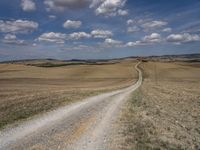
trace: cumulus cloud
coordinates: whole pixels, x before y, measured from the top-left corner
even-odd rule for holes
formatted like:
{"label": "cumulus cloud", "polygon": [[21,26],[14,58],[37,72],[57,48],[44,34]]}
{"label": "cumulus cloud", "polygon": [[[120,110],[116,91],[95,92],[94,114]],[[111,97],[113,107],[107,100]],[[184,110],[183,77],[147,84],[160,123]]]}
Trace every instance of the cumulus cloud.
{"label": "cumulus cloud", "polygon": [[47,9],[47,11],[54,10],[62,11],[66,9],[76,9],[83,8],[89,6],[92,0],[45,0],[44,3],[46,5]]}
{"label": "cumulus cloud", "polygon": [[28,33],[32,32],[38,28],[39,24],[37,22],[25,20],[20,20],[10,21],[6,21],[0,20],[0,32],[9,33]]}
{"label": "cumulus cloud", "polygon": [[141,26],[146,23],[149,23],[151,20],[147,18],[148,19],[130,19],[126,21],[128,22],[126,22],[128,26],[136,25],[140,25]]}
{"label": "cumulus cloud", "polygon": [[173,34],[169,35],[166,39],[168,42],[177,43],[177,44],[191,42],[200,41],[200,36],[196,34],[193,34],[186,33],[182,34]]}
{"label": "cumulus cloud", "polygon": [[72,40],[77,40],[85,38],[89,38],[92,36],[90,34],[83,32],[73,32],[75,33],[71,33],[69,36],[69,39]]}
{"label": "cumulus cloud", "polygon": [[136,22],[132,19],[128,19],[130,20],[127,20],[127,25],[132,25]]}
{"label": "cumulus cloud", "polygon": [[165,28],[161,31],[166,32],[171,32],[173,30],[170,28]]}
{"label": "cumulus cloud", "polygon": [[112,32],[107,30],[103,30],[97,29],[98,30],[93,30],[91,33],[91,35],[95,38],[108,38],[113,36],[113,33]]}
{"label": "cumulus cloud", "polygon": [[64,41],[71,40],[77,40],[85,38],[90,38],[91,36],[90,34],[83,32],[75,32],[70,34],[66,34],[57,32],[47,32],[49,33],[44,33],[37,38],[38,41],[42,41],[55,43],[62,44],[66,42]]}
{"label": "cumulus cloud", "polygon": [[149,21],[151,22],[147,22],[141,25],[144,29],[153,29],[162,27],[168,24],[167,22],[163,21]]}
{"label": "cumulus cloud", "polygon": [[50,33],[43,33],[43,34],[39,36],[38,40],[40,41],[51,42],[56,43],[60,43],[60,44],[64,43],[66,38],[67,38],[67,35],[62,33],[48,32]]}
{"label": "cumulus cloud", "polygon": [[128,10],[124,10],[120,9],[118,11],[118,15],[121,16],[127,16],[128,14]]}
{"label": "cumulus cloud", "polygon": [[122,46],[123,42],[118,40],[110,39],[112,38],[107,38],[106,40],[105,38],[104,45],[111,47],[109,46]]}
{"label": "cumulus cloud", "polygon": [[72,28],[79,28],[82,24],[82,22],[80,21],[76,21],[68,20],[64,22],[63,27],[67,29]]}
{"label": "cumulus cloud", "polygon": [[123,16],[128,15],[128,10],[122,10],[126,2],[126,0],[44,0],[44,4],[46,5],[46,10],[49,11],[51,10],[62,11],[66,9],[74,9],[87,8],[87,7],[95,10],[95,13],[98,15],[104,15],[108,17],[109,16],[114,16],[118,15]]}
{"label": "cumulus cloud", "polygon": [[156,33],[152,33],[152,34],[146,36],[140,40],[134,42],[130,42],[126,43],[126,46],[130,47],[142,45],[146,45],[151,44],[163,42],[165,41],[170,42],[176,44],[186,43],[191,42],[195,42],[200,41],[200,35],[194,34],[185,33],[181,34],[172,34],[167,37],[164,39],[162,38],[160,34]]}
{"label": "cumulus cloud", "polygon": [[3,37],[5,38],[1,41],[4,43],[8,44],[21,45],[26,45],[27,43],[23,40],[21,40],[17,39],[16,35],[11,34],[7,34]]}
{"label": "cumulus cloud", "polygon": [[148,35],[143,38],[143,42],[148,43],[156,43],[161,41],[161,35],[157,33],[153,33],[150,35]]}
{"label": "cumulus cloud", "polygon": [[128,42],[126,45],[126,46],[131,47],[142,45],[143,45],[147,44],[142,41],[136,41],[134,42]]}
{"label": "cumulus cloud", "polygon": [[130,19],[126,21],[127,27],[127,31],[128,33],[135,32],[139,30],[141,30],[145,32],[155,31],[158,32],[158,30],[162,32],[170,32],[173,30],[169,27],[166,27],[168,23],[169,22],[158,20],[153,20],[150,18],[146,18],[144,19]]}
{"label": "cumulus cloud", "polygon": [[94,3],[96,4],[91,7],[95,7],[95,11],[97,15],[113,16],[120,15],[120,13],[123,14],[129,13],[122,10],[121,11],[122,6],[123,8],[126,2],[126,0],[99,0],[101,1]]}
{"label": "cumulus cloud", "polygon": [[21,6],[23,10],[24,11],[28,12],[35,11],[36,10],[36,6],[33,0],[22,0],[21,2]]}
{"label": "cumulus cloud", "polygon": [[131,26],[133,27],[128,27],[127,30],[128,33],[133,33],[139,31],[141,29],[137,26]]}
{"label": "cumulus cloud", "polygon": [[134,42],[128,42],[126,45],[126,46],[131,47],[135,46],[146,45],[156,43],[158,43],[162,41],[161,35],[157,33],[153,33],[149,35],[147,35],[143,38],[141,39],[143,40],[139,40]]}

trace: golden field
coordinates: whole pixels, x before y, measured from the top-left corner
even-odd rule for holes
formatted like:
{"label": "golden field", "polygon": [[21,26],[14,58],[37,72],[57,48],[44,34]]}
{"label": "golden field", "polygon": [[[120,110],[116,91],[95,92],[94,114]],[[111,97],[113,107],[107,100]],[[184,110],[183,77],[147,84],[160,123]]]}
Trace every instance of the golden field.
{"label": "golden field", "polygon": [[54,67],[49,66],[47,67],[38,67],[34,66],[35,64],[39,65],[45,63],[41,61],[14,63],[8,63],[0,64],[0,127],[5,127],[5,125],[10,124],[19,120],[22,120],[35,115],[41,112],[45,112],[53,109],[60,106],[80,100],[89,96],[108,91],[114,90],[120,88],[125,87],[131,84],[135,81],[137,77],[137,73],[134,68],[136,61],[134,60],[122,60],[124,61],[112,62],[107,62],[99,64],[88,64],[70,65],[62,64],[57,67],[54,66],[60,62],[50,62]]}

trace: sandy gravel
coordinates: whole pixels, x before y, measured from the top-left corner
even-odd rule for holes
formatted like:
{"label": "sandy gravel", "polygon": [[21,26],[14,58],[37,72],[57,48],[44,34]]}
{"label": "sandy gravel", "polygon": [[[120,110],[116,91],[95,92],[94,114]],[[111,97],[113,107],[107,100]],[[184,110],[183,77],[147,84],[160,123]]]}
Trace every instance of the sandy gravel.
{"label": "sandy gravel", "polygon": [[112,134],[111,131],[112,126],[118,113],[118,109],[122,103],[126,101],[131,93],[141,85],[142,81],[142,73],[138,68],[139,62],[135,67],[139,74],[138,81],[133,85],[127,88],[108,93],[103,94],[86,99],[81,102],[75,103],[71,105],[65,106],[56,110],[43,115],[33,120],[27,121],[16,127],[4,130],[0,132],[0,149],[4,150],[15,149],[58,149],[83,150],[85,149],[90,150],[94,150],[107,149],[108,144]]}

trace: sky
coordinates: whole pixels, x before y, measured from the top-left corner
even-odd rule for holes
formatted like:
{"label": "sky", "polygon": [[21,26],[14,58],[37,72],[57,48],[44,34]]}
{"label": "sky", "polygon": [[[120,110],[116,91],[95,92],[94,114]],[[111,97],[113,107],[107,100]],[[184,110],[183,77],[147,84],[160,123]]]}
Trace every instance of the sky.
{"label": "sky", "polygon": [[24,59],[41,59],[45,58],[62,59],[107,59],[134,56],[164,55],[167,54],[183,54],[200,53],[200,0],[0,0],[0,61]]}

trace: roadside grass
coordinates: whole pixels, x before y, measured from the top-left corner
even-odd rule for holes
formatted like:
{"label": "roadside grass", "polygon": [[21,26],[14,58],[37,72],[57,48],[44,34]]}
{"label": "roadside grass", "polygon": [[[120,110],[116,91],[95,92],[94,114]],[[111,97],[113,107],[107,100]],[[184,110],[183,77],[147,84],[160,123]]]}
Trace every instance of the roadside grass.
{"label": "roadside grass", "polygon": [[156,135],[155,127],[151,120],[149,120],[148,115],[148,114],[145,110],[146,104],[143,100],[142,96],[143,97],[141,89],[135,91],[130,99],[126,105],[127,108],[124,112],[121,117],[122,119],[121,121],[126,124],[126,127],[121,131],[122,137],[124,137],[121,148],[125,150],[125,149],[130,150],[136,149],[137,150],[156,150],[160,149],[160,148],[155,141],[155,138],[152,137]]}

